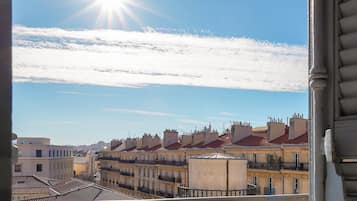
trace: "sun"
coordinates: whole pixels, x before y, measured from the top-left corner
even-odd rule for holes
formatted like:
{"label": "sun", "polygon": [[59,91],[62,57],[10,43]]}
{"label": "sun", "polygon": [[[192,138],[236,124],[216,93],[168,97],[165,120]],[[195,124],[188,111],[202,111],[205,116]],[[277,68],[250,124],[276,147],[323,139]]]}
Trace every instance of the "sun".
{"label": "sun", "polygon": [[129,1],[130,0],[95,0],[95,4],[96,4],[101,8],[103,12],[123,12],[123,10],[128,9]]}
{"label": "sun", "polygon": [[128,22],[133,23],[137,25],[142,26],[142,22],[136,14],[140,13],[143,11],[148,12],[152,14],[157,15],[152,9],[148,7],[140,0],[88,0],[90,3],[86,5],[83,9],[79,10],[76,14],[70,17],[77,17],[88,12],[96,12],[97,17],[95,22],[95,26],[98,27],[114,28],[117,27],[124,28],[128,26]]}

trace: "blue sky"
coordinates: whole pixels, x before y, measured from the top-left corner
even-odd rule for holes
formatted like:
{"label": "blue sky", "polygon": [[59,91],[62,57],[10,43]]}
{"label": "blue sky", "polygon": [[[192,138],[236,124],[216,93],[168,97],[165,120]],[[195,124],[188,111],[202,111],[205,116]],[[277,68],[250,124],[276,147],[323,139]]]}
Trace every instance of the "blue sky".
{"label": "blue sky", "polygon": [[126,5],[135,16],[124,15],[125,25],[114,19],[110,28],[105,20],[97,19],[101,5],[94,6],[90,9],[83,11],[86,6],[93,4],[95,0],[14,0],[13,10],[14,36],[14,131],[21,136],[41,136],[50,137],[55,144],[87,144],[102,140],[108,141],[113,138],[118,138],[138,136],[146,132],[159,134],[166,128],[174,128],[181,132],[189,132],[210,122],[220,131],[232,121],[249,121],[255,126],[264,125],[268,117],[286,118],[296,112],[307,114],[307,72],[306,43],[307,39],[306,18],[306,1],[214,0],[150,0],[134,1],[138,6]]}

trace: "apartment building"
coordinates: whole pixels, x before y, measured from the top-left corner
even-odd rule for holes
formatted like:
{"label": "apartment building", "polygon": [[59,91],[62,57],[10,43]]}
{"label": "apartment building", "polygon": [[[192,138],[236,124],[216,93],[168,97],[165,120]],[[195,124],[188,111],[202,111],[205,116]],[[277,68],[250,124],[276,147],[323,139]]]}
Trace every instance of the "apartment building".
{"label": "apartment building", "polygon": [[[294,114],[287,125],[278,119],[271,119],[266,126],[254,128],[248,123],[235,122],[230,129],[220,134],[209,127],[191,134],[179,136],[178,132],[174,130],[164,130],[163,135],[163,141],[159,140],[157,136],[146,135],[142,138],[134,138],[115,141],[110,151],[104,151],[100,153],[101,173],[101,184],[107,187],[115,189],[134,196],[145,198],[168,197],[180,197],[179,189],[189,187],[190,180],[195,178],[190,176],[188,160],[199,155],[216,154],[227,154],[247,160],[247,171],[238,173],[247,178],[247,185],[256,187],[256,193],[268,195],[277,194],[289,194],[308,193],[309,185],[308,165],[309,158],[307,120],[300,115]],[[204,192],[209,189],[200,189]]]}
{"label": "apartment building", "polygon": [[74,153],[73,158],[74,158],[73,163],[73,173],[75,177],[77,177],[85,179],[93,180],[96,173],[97,173],[98,169],[97,165],[98,163],[96,161],[97,155],[91,151],[83,152],[79,151],[81,152],[78,152]]}
{"label": "apartment building", "polygon": [[21,137],[17,139],[18,155],[17,163],[13,164],[12,171],[14,177],[19,176],[31,176],[35,175],[41,177],[56,179],[67,179],[72,177],[73,173],[73,165],[72,148],[68,146],[64,146],[50,145],[50,138],[33,138]]}

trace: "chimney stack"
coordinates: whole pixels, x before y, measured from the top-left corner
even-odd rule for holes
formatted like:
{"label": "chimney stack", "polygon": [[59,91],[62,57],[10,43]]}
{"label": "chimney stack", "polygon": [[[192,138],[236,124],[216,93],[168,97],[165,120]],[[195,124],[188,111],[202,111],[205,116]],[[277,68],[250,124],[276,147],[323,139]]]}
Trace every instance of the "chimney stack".
{"label": "chimney stack", "polygon": [[307,119],[304,119],[302,114],[294,114],[292,118],[290,118],[289,136],[289,140],[292,139],[294,139],[306,133],[307,133],[308,121]]}
{"label": "chimney stack", "polygon": [[233,122],[233,124],[231,128],[231,135],[232,143],[235,143],[242,139],[251,135],[252,135],[252,128],[250,124],[249,123],[237,122]]}
{"label": "chimney stack", "polygon": [[271,141],[285,134],[286,132],[286,125],[284,124],[282,119],[280,119],[270,118],[269,122],[267,123],[268,129],[267,133],[268,137],[268,140]]}

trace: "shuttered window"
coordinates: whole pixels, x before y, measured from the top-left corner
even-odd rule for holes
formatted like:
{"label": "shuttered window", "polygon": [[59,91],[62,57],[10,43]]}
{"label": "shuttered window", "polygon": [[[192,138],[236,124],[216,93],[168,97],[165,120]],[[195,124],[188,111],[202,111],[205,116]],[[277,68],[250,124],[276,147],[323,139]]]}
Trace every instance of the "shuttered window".
{"label": "shuttered window", "polygon": [[338,34],[339,38],[339,43],[337,46],[339,49],[339,79],[337,79],[339,86],[339,108],[337,108],[339,112],[339,116],[343,117],[347,117],[357,115],[357,0],[345,0],[340,2],[339,7],[339,27],[337,27]]}

